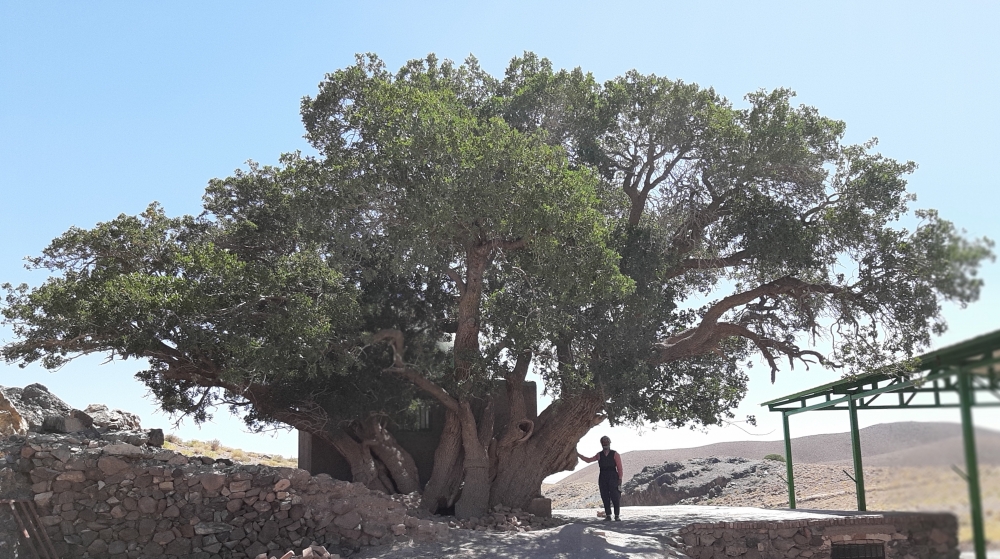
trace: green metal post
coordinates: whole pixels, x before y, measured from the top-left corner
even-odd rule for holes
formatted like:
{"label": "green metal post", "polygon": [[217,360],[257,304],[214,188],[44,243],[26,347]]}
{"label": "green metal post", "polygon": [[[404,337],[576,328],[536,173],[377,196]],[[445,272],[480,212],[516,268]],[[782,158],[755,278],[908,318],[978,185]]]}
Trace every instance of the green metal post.
{"label": "green metal post", "polygon": [[858,509],[860,511],[866,511],[866,505],[864,479],[859,428],[858,423],[856,402],[853,396],[849,398],[849,409],[851,432],[852,447]]}
{"label": "green metal post", "polygon": [[961,416],[966,464],[967,483],[968,483],[974,544],[976,559],[986,559],[986,551],[980,488],[978,472],[978,466],[973,419],[972,414],[973,397],[970,374],[963,370],[958,373]]}
{"label": "green metal post", "polygon": [[789,415],[786,413],[782,413],[785,448],[786,470],[789,500],[789,508],[796,509],[794,479],[793,466],[791,448],[791,443],[789,425]]}

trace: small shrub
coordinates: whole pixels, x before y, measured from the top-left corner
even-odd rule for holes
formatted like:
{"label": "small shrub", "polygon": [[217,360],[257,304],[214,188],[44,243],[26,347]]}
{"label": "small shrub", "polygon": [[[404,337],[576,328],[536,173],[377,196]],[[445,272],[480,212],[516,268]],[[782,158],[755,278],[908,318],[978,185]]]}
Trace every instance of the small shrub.
{"label": "small shrub", "polygon": [[234,449],[231,454],[231,459],[237,461],[241,461],[247,459],[247,454],[242,450],[238,449]]}
{"label": "small shrub", "polygon": [[212,451],[217,451],[219,448],[221,443],[218,439],[214,439],[209,442],[209,445]]}
{"label": "small shrub", "polygon": [[165,441],[175,444],[180,444],[182,441],[181,437],[173,433],[169,433],[164,436]]}
{"label": "small shrub", "polygon": [[764,457],[765,460],[771,460],[781,462],[785,462],[785,458],[783,455],[777,454],[769,454]]}

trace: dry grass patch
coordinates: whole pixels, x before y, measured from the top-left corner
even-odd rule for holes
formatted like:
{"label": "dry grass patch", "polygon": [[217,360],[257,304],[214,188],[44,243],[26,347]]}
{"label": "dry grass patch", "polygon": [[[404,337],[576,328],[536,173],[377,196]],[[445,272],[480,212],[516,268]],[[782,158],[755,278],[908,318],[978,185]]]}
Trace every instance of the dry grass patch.
{"label": "dry grass patch", "polygon": [[280,455],[245,451],[241,449],[227,447],[222,445],[219,440],[204,441],[194,440],[184,441],[179,437],[173,434],[168,434],[165,438],[164,448],[177,452],[186,456],[205,456],[216,459],[228,459],[238,463],[249,464],[260,464],[275,467],[297,467],[297,459],[293,457],[284,457]]}
{"label": "dry grass patch", "polygon": [[[959,521],[959,537],[961,542],[968,543],[972,540],[968,487],[964,479],[949,468],[941,467],[865,467],[866,507],[871,511],[949,512],[955,514]],[[843,469],[853,474],[852,467],[841,464],[795,464],[795,481],[798,507],[804,509],[837,510],[857,510],[857,501],[854,483],[844,474]],[[1000,546],[1000,465],[981,465],[980,478],[986,538],[995,546]],[[766,508],[787,508],[787,487],[780,477],[771,482],[763,483],[751,492],[737,495],[723,493],[720,497],[705,500],[698,504],[730,506],[760,506]]]}
{"label": "dry grass patch", "polygon": [[[944,468],[925,467],[921,468],[878,468],[866,469],[866,501],[870,510],[944,511],[954,513],[959,519],[960,541],[967,542],[972,540],[968,487],[965,481],[954,472]],[[1000,545],[1000,465],[983,465],[979,471],[986,538],[995,545]]]}

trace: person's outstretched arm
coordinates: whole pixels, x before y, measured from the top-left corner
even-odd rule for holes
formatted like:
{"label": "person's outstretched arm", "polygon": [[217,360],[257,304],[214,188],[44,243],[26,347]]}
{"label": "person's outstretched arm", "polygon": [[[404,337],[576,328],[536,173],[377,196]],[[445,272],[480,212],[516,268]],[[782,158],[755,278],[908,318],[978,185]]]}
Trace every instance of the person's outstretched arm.
{"label": "person's outstretched arm", "polygon": [[593,462],[597,460],[599,456],[596,454],[592,457],[587,457],[577,452],[577,454],[578,458],[584,461],[589,463]]}
{"label": "person's outstretched arm", "polygon": [[614,457],[615,459],[616,466],[618,477],[618,482],[619,488],[623,482],[624,477],[623,476],[623,467],[622,462],[620,457],[620,453],[616,452]]}

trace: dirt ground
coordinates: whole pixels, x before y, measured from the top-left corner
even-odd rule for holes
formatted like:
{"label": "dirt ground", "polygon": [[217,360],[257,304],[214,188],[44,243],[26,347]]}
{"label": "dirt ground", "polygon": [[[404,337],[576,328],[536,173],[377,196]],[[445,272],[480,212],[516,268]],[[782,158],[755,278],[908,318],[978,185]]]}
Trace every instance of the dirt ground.
{"label": "dirt ground", "polygon": [[563,523],[555,527],[523,533],[451,529],[447,542],[431,543],[400,542],[390,546],[366,549],[356,558],[403,559],[439,559],[443,557],[458,559],[685,559],[675,547],[676,530],[691,523],[750,520],[766,520],[783,521],[832,517],[821,512],[675,505],[659,507],[654,506],[628,507],[622,510],[623,522],[607,522],[596,516],[594,509],[558,510],[553,513]]}
{"label": "dirt ground", "polygon": [[[968,490],[965,481],[949,468],[937,467],[865,467],[867,510],[932,511],[949,511],[959,517],[961,542],[971,542],[971,528],[969,522]],[[843,471],[852,472],[852,466],[846,464],[798,464],[794,466],[798,509],[855,510],[857,506],[854,484]],[[736,481],[724,489],[723,494],[717,497],[686,500],[683,504],[744,507],[749,506],[778,509],[788,507],[784,463],[775,462],[776,467],[758,476]],[[1000,466],[984,465],[980,469],[986,535],[994,547],[1000,547]],[[553,500],[553,509],[602,507],[597,483],[578,482],[543,486],[543,494]]]}

